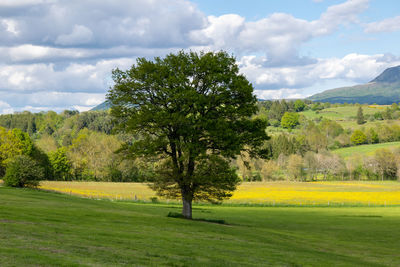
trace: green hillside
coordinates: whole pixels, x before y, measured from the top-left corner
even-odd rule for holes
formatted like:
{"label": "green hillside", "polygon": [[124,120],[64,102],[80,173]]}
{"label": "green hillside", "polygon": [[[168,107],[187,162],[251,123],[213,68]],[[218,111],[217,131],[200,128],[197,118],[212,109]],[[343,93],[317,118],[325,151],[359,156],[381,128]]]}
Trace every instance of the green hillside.
{"label": "green hillside", "polygon": [[336,103],[365,103],[372,104],[374,103],[384,105],[400,102],[400,66],[397,67],[389,68],[369,83],[355,86],[338,88],[329,90],[314,95],[308,98],[314,101]]}
{"label": "green hillside", "polygon": [[400,146],[400,142],[389,142],[387,143],[373,144],[356,146],[337,149],[332,151],[333,153],[337,154],[346,159],[354,155],[364,155],[362,156],[369,155],[373,155],[376,150],[383,148],[390,149],[399,148]]}
{"label": "green hillside", "polygon": [[[125,202],[98,201],[33,190],[22,190],[0,187],[0,250],[1,266],[181,266],[317,266],[400,266],[400,240],[397,235],[400,216],[400,207],[351,207],[343,208],[285,207],[248,207],[194,206],[194,217],[206,219],[192,221],[167,217],[168,212],[179,212],[179,207],[172,205],[137,204]],[[225,224],[214,223],[213,220],[226,220]]]}

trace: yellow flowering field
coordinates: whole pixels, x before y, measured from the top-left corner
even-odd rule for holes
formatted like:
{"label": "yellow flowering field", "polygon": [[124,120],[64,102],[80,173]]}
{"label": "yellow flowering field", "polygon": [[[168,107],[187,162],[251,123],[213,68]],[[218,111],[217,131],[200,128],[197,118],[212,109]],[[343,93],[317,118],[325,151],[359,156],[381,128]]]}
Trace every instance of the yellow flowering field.
{"label": "yellow flowering field", "polygon": [[[348,182],[264,182],[242,183],[234,193],[231,199],[225,201],[225,203],[240,204],[305,205],[400,205],[400,183],[395,181],[391,182],[361,182],[352,181]],[[75,195],[92,198],[104,198],[116,200],[129,200],[148,201],[156,195],[146,184],[140,183],[119,183],[97,182],[73,182],[43,181],[40,186],[41,189],[50,190]]]}
{"label": "yellow flowering field", "polygon": [[124,183],[102,182],[86,182],[70,181],[66,182],[62,181],[43,181],[39,184],[41,189],[55,191],[68,194],[75,195],[92,198],[104,198],[118,200],[142,200],[146,201],[155,196],[155,193],[144,183]]}
{"label": "yellow flowering field", "polygon": [[400,183],[396,182],[352,182],[309,182],[305,183],[301,182],[273,182],[251,183],[243,183],[234,194],[232,198],[226,202],[235,203],[258,203],[281,204],[310,205],[358,204],[369,205],[400,205]]}

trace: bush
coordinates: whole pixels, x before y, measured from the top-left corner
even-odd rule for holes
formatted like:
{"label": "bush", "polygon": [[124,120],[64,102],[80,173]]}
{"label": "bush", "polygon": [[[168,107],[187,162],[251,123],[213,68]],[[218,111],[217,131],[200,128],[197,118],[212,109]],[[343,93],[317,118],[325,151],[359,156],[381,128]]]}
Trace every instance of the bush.
{"label": "bush", "polygon": [[44,173],[43,168],[38,165],[34,160],[27,156],[23,155],[19,155],[14,158],[7,163],[6,173],[4,177],[4,183],[6,186],[17,187],[34,187],[38,186],[40,180],[44,178]]}
{"label": "bush", "polygon": [[281,125],[283,128],[292,129],[297,125],[299,124],[299,116],[297,113],[289,112],[285,112],[281,120]]}
{"label": "bush", "polygon": [[367,140],[367,136],[360,130],[355,130],[351,136],[351,138],[350,139],[353,144],[358,145],[365,144]]}

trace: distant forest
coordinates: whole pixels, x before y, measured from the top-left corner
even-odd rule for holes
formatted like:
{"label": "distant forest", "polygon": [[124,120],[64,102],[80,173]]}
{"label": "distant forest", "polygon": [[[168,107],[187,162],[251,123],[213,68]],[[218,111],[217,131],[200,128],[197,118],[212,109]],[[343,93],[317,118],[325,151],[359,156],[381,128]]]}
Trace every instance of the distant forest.
{"label": "distant forest", "polygon": [[[380,151],[370,156],[349,158],[345,160],[337,154],[333,153],[336,149],[364,144],[371,144],[400,141],[399,108],[397,104],[389,106],[379,106],[376,111],[362,113],[369,107],[356,104],[334,104],[297,100],[289,101],[282,100],[278,101],[260,101],[257,117],[267,120],[269,125],[267,131],[271,138],[264,145],[269,152],[269,160],[253,159],[244,154],[232,162],[243,181],[280,180],[296,180],[300,181],[338,179],[396,179],[398,175],[399,151],[388,150]],[[129,156],[129,150],[119,150],[123,145],[127,147],[135,141],[135,137],[119,133],[115,123],[108,110],[81,112],[67,110],[59,114],[53,111],[37,113],[25,112],[4,115],[0,115],[0,176],[4,174],[8,159],[15,155],[24,153],[38,161],[46,170],[46,180],[75,180],[135,182],[152,181],[154,167],[159,163]],[[329,119],[324,114],[335,114],[335,109],[355,110],[347,118]],[[392,162],[381,162],[382,158]],[[355,114],[358,109],[361,114]]]}

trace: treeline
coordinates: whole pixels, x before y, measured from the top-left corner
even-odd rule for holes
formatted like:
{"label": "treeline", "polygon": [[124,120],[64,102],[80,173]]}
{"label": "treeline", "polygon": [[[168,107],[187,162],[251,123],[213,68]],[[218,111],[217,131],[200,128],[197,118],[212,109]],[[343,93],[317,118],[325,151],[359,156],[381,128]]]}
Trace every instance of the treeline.
{"label": "treeline", "polygon": [[59,114],[53,111],[34,113],[26,111],[18,113],[2,115],[0,117],[0,126],[9,129],[17,128],[29,134],[32,138],[37,139],[44,135],[50,135],[57,134],[57,139],[64,138],[69,138],[71,134],[76,133],[80,130],[86,128],[90,130],[104,133],[111,134],[115,126],[111,117],[108,111],[93,111],[80,113],[77,111],[66,110]]}
{"label": "treeline", "polygon": [[4,177],[8,164],[16,157],[22,155],[30,157],[44,170],[44,180],[80,180],[103,181],[133,181],[138,182],[152,180],[153,164],[141,159],[132,159],[127,156],[127,152],[116,153],[126,141],[132,142],[132,137],[117,134],[113,134],[115,124],[108,111],[93,111],[80,113],[76,111],[65,111],[59,114],[51,111],[38,113],[25,112],[0,116],[0,164],[0,177]]}
{"label": "treeline", "polygon": [[[45,171],[45,179],[50,180],[132,181],[137,182],[152,180],[157,162],[150,162],[145,159],[132,159],[129,155],[129,150],[120,150],[123,143],[134,143],[134,137],[116,133],[116,124],[108,111],[93,111],[80,113],[76,111],[65,111],[59,114],[50,111],[38,113],[24,112],[0,116],[1,135],[0,144],[0,177],[4,175],[8,162],[17,155],[27,155],[39,163]],[[260,111],[257,116],[269,121],[271,138],[264,145],[264,151],[268,152],[269,160],[239,159],[233,162],[244,180],[274,180],[295,176],[286,172],[295,165],[302,166],[300,178],[292,178],[298,180],[320,178],[353,179],[357,176],[340,158],[327,152],[334,149],[363,144],[371,144],[385,142],[400,141],[400,125],[390,122],[400,115],[399,105],[395,104],[371,115],[362,115],[360,122],[388,119],[387,123],[369,123],[354,130],[350,128],[346,129],[335,121],[319,117],[311,120],[303,116],[301,112],[310,109],[321,113],[326,108],[345,105],[332,105],[328,103],[316,103],[309,101],[297,100],[291,101],[281,100],[279,101],[263,101],[258,103]],[[376,179],[365,163],[361,169],[369,171],[358,171],[359,175],[367,179]],[[312,169],[309,163],[313,157],[320,165]],[[325,160],[337,164],[331,170]],[[343,170],[340,174],[333,170]],[[338,167],[346,165],[346,168]]]}
{"label": "treeline", "polygon": [[337,180],[393,180],[400,179],[400,150],[379,149],[372,156],[366,156],[356,155],[345,160],[339,156],[328,151],[321,151],[317,153],[308,150],[304,155],[294,154],[288,155],[282,154],[275,160],[256,160],[248,161],[245,165],[246,159],[239,159],[236,164],[239,166],[239,173],[244,181],[272,181],[287,180],[296,181]]}

